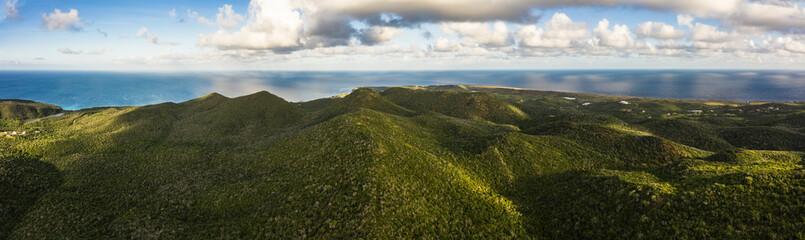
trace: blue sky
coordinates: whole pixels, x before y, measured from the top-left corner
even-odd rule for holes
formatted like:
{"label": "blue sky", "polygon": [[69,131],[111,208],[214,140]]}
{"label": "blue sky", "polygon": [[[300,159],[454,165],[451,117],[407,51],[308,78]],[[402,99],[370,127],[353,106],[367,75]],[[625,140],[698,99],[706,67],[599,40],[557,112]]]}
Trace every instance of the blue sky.
{"label": "blue sky", "polygon": [[803,1],[771,0],[670,1],[650,0],[453,0],[352,0],[152,1],[1,0],[0,9],[0,70],[143,70],[166,71],[205,70],[440,70],[465,69],[803,69],[805,57],[805,12]]}

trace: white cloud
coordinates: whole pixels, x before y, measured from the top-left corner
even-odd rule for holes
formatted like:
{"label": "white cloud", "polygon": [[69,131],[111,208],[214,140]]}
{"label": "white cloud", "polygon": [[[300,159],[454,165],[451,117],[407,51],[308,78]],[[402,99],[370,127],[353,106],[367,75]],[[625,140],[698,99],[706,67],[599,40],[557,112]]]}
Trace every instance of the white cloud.
{"label": "white cloud", "polygon": [[450,40],[445,38],[438,38],[433,46],[433,50],[439,52],[456,52],[462,49],[462,48],[461,44],[454,40]]}
{"label": "white cloud", "polygon": [[679,39],[685,37],[685,32],[674,27],[670,25],[660,22],[646,22],[639,24],[634,33],[639,36],[658,39]]}
{"label": "white cloud", "polygon": [[563,13],[555,13],[549,21],[545,23],[545,29],[541,28],[538,29],[535,25],[527,25],[522,27],[518,30],[517,35],[521,42],[521,45],[528,47],[551,48],[565,48],[571,46],[572,41],[587,38],[590,34],[587,24],[582,22],[573,22],[568,16]]}
{"label": "white cloud", "polygon": [[400,34],[403,30],[393,27],[385,27],[373,26],[363,31],[363,39],[364,43],[368,43],[371,45],[378,44],[382,44],[387,42],[391,40]]}
{"label": "white cloud", "polygon": [[91,55],[102,55],[107,51],[104,49],[99,49],[91,51],[86,53],[82,50],[74,50],[67,48],[59,48],[61,49],[57,49],[57,51],[63,54],[74,55],[84,55],[82,54]]}
{"label": "white cloud", "polygon": [[210,27],[213,27],[217,25],[213,22],[199,15],[198,12],[195,12],[188,9],[187,11],[188,17],[192,19],[196,19],[199,23],[201,23]]}
{"label": "white cloud", "polygon": [[79,51],[72,50],[68,48],[61,48],[57,50],[63,54],[76,55],[83,54],[83,51],[77,50]]}
{"label": "white cloud", "polygon": [[[499,0],[490,5],[486,0],[462,0],[444,1],[422,0],[359,0],[345,1],[323,0],[252,0],[246,17],[237,15],[229,4],[219,8],[215,21],[200,17],[197,13],[188,11],[188,15],[205,24],[222,28],[215,33],[199,35],[198,45],[223,50],[232,49],[265,50],[277,53],[291,53],[303,50],[343,46],[384,44],[399,36],[403,28],[417,28],[422,23],[439,24],[445,34],[460,36],[460,41],[449,40],[443,36],[434,36],[436,40],[432,46],[433,52],[466,52],[473,48],[481,48],[491,52],[506,52],[520,47],[516,54],[579,55],[608,55],[614,52],[629,53],[645,53],[654,55],[679,56],[704,49],[729,51],[744,43],[731,43],[747,38],[749,31],[758,32],[787,26],[791,29],[800,23],[786,23],[775,17],[762,17],[757,10],[765,10],[796,20],[802,10],[798,5],[776,0],[761,1],[737,0],[704,1],[698,0]],[[624,6],[678,13],[677,24],[690,30],[689,39],[683,40],[688,32],[664,22],[644,22],[636,26],[611,23],[606,18],[591,30],[585,22],[573,22],[566,14],[556,13],[541,27],[534,24],[520,25],[534,8],[568,7],[569,6]],[[720,22],[719,27],[695,22],[696,17]],[[510,33],[508,27],[517,23],[517,33]],[[353,27],[354,21],[362,22],[366,27]],[[679,40],[674,47],[665,40]],[[644,39],[636,41],[636,37],[657,39],[649,42]]]}
{"label": "white cloud", "polygon": [[470,44],[477,44],[489,46],[501,46],[508,45],[508,39],[509,33],[508,28],[504,22],[500,21],[497,21],[491,26],[491,30],[489,24],[485,22],[445,22],[441,24],[442,29],[446,34],[457,35],[467,38]]}
{"label": "white cloud", "polygon": [[[240,61],[279,61],[306,57],[323,58],[344,55],[369,55],[380,58],[389,57],[452,59],[469,55],[481,59],[571,56],[575,57],[596,56],[658,56],[677,57],[734,55],[740,57],[755,57],[765,54],[785,54],[798,56],[803,50],[803,40],[795,37],[785,41],[753,42],[749,38],[767,35],[789,37],[788,32],[803,31],[802,8],[786,0],[679,0],[675,1],[655,0],[497,0],[491,5],[488,0],[354,0],[348,1],[326,0],[251,0],[248,13],[237,14],[231,5],[222,5],[214,18],[205,18],[189,10],[187,16],[203,24],[219,28],[216,32],[198,35],[198,44],[206,57]],[[604,19],[596,25],[574,21],[563,13],[556,13],[539,25],[523,18],[536,11],[567,6],[611,6],[632,7],[677,14],[677,24],[651,21],[627,26]],[[433,31],[433,26],[441,27],[442,32],[427,38],[430,43],[426,50],[397,46],[401,41],[393,41],[405,31]],[[186,60],[203,61],[192,56],[173,53],[159,58],[168,62]],[[143,28],[138,35],[155,44],[170,44],[159,41],[158,36]],[[173,18],[178,17],[174,8],[168,14]]]}
{"label": "white cloud", "polygon": [[44,20],[43,27],[48,30],[52,31],[56,31],[60,30],[67,29],[71,31],[79,31],[83,28],[80,17],[79,18],[79,13],[76,9],[72,9],[68,12],[64,13],[59,9],[55,9],[53,13],[47,14],[42,13],[42,19]]}
{"label": "white cloud", "polygon": [[791,36],[787,36],[783,37],[782,36],[774,37],[768,36],[763,41],[763,45],[767,46],[765,50],[780,55],[788,55],[792,53],[805,54],[805,45],[801,40]]}
{"label": "white cloud", "polygon": [[674,47],[664,47],[662,46],[658,47],[651,43],[645,42],[644,47],[638,49],[639,54],[643,55],[656,56],[667,56],[680,57],[687,56],[690,54],[683,49],[678,48]]}
{"label": "white cloud", "polygon": [[398,0],[394,1],[380,0],[358,0],[344,1],[322,0],[310,0],[309,4],[334,13],[360,18],[370,17],[385,13],[392,13],[400,16],[410,22],[472,21],[477,22],[482,22],[494,20],[517,21],[530,14],[530,10],[537,8],[548,9],[558,7],[603,6],[611,7],[616,6],[636,7],[664,12],[669,11],[679,13],[683,16],[705,18],[715,19],[726,25],[738,28],[754,28],[787,32],[795,30],[805,30],[805,10],[802,6],[801,1],[773,0],[676,0],[672,1],[662,0],[499,0],[491,3],[487,0],[460,0],[444,1],[422,0]]}
{"label": "white cloud", "polygon": [[289,48],[298,48],[303,45],[302,38],[301,40],[304,22],[297,6],[293,4],[290,0],[254,0],[250,2],[249,11],[249,16],[246,24],[241,29],[234,33],[229,33],[222,30],[212,34],[199,36],[199,45],[206,46],[216,47],[220,49],[266,49]]}
{"label": "white cloud", "polygon": [[[211,21],[204,17],[199,15],[199,13],[188,9],[187,13],[190,18],[195,19],[199,22],[210,27],[218,26],[220,28],[224,30],[229,30],[233,29],[237,27],[244,21],[244,17],[239,14],[234,12],[232,5],[226,4],[219,8],[218,7],[218,12],[216,15],[215,22]],[[176,17],[175,9],[170,12],[172,18]]]}
{"label": "white cloud", "polygon": [[693,24],[692,24],[695,19],[693,16],[684,14],[681,14],[677,16],[678,25],[681,26],[686,26],[692,28],[693,26]]}
{"label": "white cloud", "polygon": [[158,36],[157,34],[150,33],[147,28],[143,27],[137,32],[137,37],[143,38],[147,39],[150,43],[157,45],[179,45],[178,43],[161,41]]}
{"label": "white cloud", "polygon": [[785,4],[781,5],[775,4],[768,4],[757,2],[746,2],[734,11],[730,13],[726,19],[728,24],[734,26],[754,27],[766,30],[776,30],[784,32],[795,30],[801,30],[805,29],[805,9],[797,4]]}
{"label": "white cloud", "polygon": [[632,47],[635,45],[635,42],[631,35],[630,31],[626,25],[614,25],[612,30],[609,29],[610,22],[606,19],[603,19],[594,30],[596,37],[600,40],[599,45],[601,46],[618,48],[622,49]]}
{"label": "white cloud", "polygon": [[233,9],[232,10],[232,5],[225,5],[219,9],[219,11],[216,16],[216,22],[218,26],[224,29],[229,30],[236,28],[244,19],[242,15],[235,13]]}
{"label": "white cloud", "polygon": [[6,11],[4,19],[0,19],[0,21],[4,20],[5,18],[12,19],[17,19],[19,14],[18,7],[18,0],[5,0]]}
{"label": "white cloud", "polygon": [[174,7],[172,10],[168,12],[168,13],[170,17],[170,18],[174,19],[172,18],[177,18],[177,15],[176,10]]}
{"label": "white cloud", "polygon": [[785,49],[792,52],[800,53],[805,54],[805,44],[801,43],[803,42],[795,41],[791,41],[793,42],[790,42],[785,45]]}
{"label": "white cloud", "polygon": [[92,51],[87,54],[91,55],[103,55],[106,51],[106,49],[98,49],[93,51]]}
{"label": "white cloud", "polygon": [[720,31],[717,27],[705,24],[700,23],[696,23],[691,30],[691,40],[698,41],[714,43],[720,43],[738,40],[745,37],[736,32],[732,32]]}
{"label": "white cloud", "polygon": [[353,0],[349,1],[313,0],[315,4],[324,9],[353,16],[364,16],[382,13],[394,13],[407,18],[415,18],[419,16],[429,16],[428,20],[467,21],[482,21],[499,19],[508,20],[516,20],[529,13],[531,8],[544,8],[582,6],[633,6],[658,10],[668,10],[685,12],[702,16],[707,16],[732,12],[743,0],[723,0],[713,1],[691,0],[677,0],[673,1],[659,0],[523,0],[499,0],[491,3],[487,0],[460,0],[444,1],[422,0],[399,0],[395,1],[379,0]]}

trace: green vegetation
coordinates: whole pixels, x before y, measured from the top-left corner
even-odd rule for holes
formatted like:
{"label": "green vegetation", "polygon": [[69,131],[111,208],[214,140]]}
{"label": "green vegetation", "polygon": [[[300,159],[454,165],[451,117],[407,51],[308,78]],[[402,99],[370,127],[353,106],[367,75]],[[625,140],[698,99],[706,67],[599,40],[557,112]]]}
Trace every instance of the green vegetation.
{"label": "green vegetation", "polygon": [[52,113],[34,114],[15,108],[2,116],[24,116],[5,120],[4,130],[28,133],[0,137],[0,239],[67,239],[176,238],[189,239],[250,238],[383,239],[400,238],[555,239],[576,238],[728,238],[781,239],[805,238],[805,178],[802,117],[805,113],[803,104],[678,101],[470,86],[430,86],[426,87],[360,88],[348,95],[293,104],[266,92],[231,99],[214,93],[188,102],[135,107],[96,108],[69,112],[62,116],[25,121]]}
{"label": "green vegetation", "polygon": [[24,100],[18,100],[0,99],[0,119],[4,119],[23,120],[43,117],[56,114],[62,112],[61,108],[54,105]]}
{"label": "green vegetation", "polygon": [[0,216],[4,216],[0,220],[0,238],[5,238],[14,228],[30,207],[43,195],[49,190],[57,187],[61,182],[61,176],[57,168],[50,164],[42,162],[30,156],[7,149],[1,149],[5,151],[0,152]]}

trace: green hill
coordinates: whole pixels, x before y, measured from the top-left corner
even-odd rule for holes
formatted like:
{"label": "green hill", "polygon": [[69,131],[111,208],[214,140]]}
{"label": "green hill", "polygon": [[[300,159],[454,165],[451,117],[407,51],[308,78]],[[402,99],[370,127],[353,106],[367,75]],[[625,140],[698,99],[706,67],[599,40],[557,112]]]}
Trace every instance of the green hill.
{"label": "green hill", "polygon": [[61,108],[54,105],[25,100],[0,99],[0,119],[5,119],[22,120],[38,118],[56,114],[62,112]]}
{"label": "green hill", "polygon": [[467,93],[451,91],[420,91],[401,88],[391,88],[383,91],[383,96],[393,102],[399,105],[416,111],[422,113],[431,111],[454,117],[475,120],[485,120],[498,123],[513,123],[526,117],[525,113],[513,105],[494,97],[489,94],[480,92]]}
{"label": "green hill", "polygon": [[7,99],[0,99],[0,131],[20,125],[25,120],[29,120],[54,115],[62,112],[63,110],[59,107],[54,105],[25,100]]}
{"label": "green hill", "polygon": [[[618,103],[622,97],[535,91],[477,86],[430,86],[389,88],[360,88],[345,96],[292,104],[266,91],[235,98],[212,94],[182,103],[167,103],[147,106],[85,109],[30,123],[17,122],[8,129],[28,134],[0,137],[0,238],[17,239],[153,239],[262,238],[369,239],[416,238],[524,239],[679,238],[803,238],[805,203],[805,173],[797,113],[805,111],[803,104],[750,105],[738,103],[628,98],[629,105]],[[689,108],[707,111],[688,113]]]}
{"label": "green hill", "polygon": [[662,120],[652,121],[644,124],[651,132],[657,135],[683,144],[711,151],[719,151],[734,148],[731,144],[725,140],[718,137],[718,129],[711,124],[704,122],[692,120],[674,119]]}

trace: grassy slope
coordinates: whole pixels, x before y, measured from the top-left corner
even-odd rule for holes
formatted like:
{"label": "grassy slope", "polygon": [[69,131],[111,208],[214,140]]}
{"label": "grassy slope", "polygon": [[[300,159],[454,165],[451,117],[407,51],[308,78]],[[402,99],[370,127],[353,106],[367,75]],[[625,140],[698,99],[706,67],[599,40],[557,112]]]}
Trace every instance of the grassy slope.
{"label": "grassy slope", "polygon": [[[303,238],[408,238],[433,237],[486,238],[586,238],[619,237],[627,238],[675,236],[693,238],[728,237],[802,237],[805,194],[801,153],[771,150],[797,150],[798,144],[754,143],[749,140],[785,131],[796,138],[796,106],[781,106],[789,112],[777,118],[753,111],[769,107],[629,98],[634,111],[626,112],[615,97],[462,86],[442,86],[426,91],[393,88],[381,93],[362,88],[343,98],[291,104],[267,92],[231,99],[215,94],[187,102],[137,107],[88,109],[19,127],[27,129],[41,129],[45,133],[0,140],[0,149],[15,149],[40,158],[29,161],[38,173],[56,177],[36,179],[30,197],[15,199],[14,214],[3,215],[0,228],[10,238]],[[690,108],[710,108],[723,114],[742,110],[748,114],[732,117],[664,115],[668,111]],[[726,133],[749,128],[760,132],[735,137]],[[580,108],[579,101],[591,101],[596,108]],[[0,176],[15,176],[3,171],[20,171],[3,167]],[[732,146],[760,149],[742,151]],[[578,97],[576,101],[565,100],[564,96]]]}

